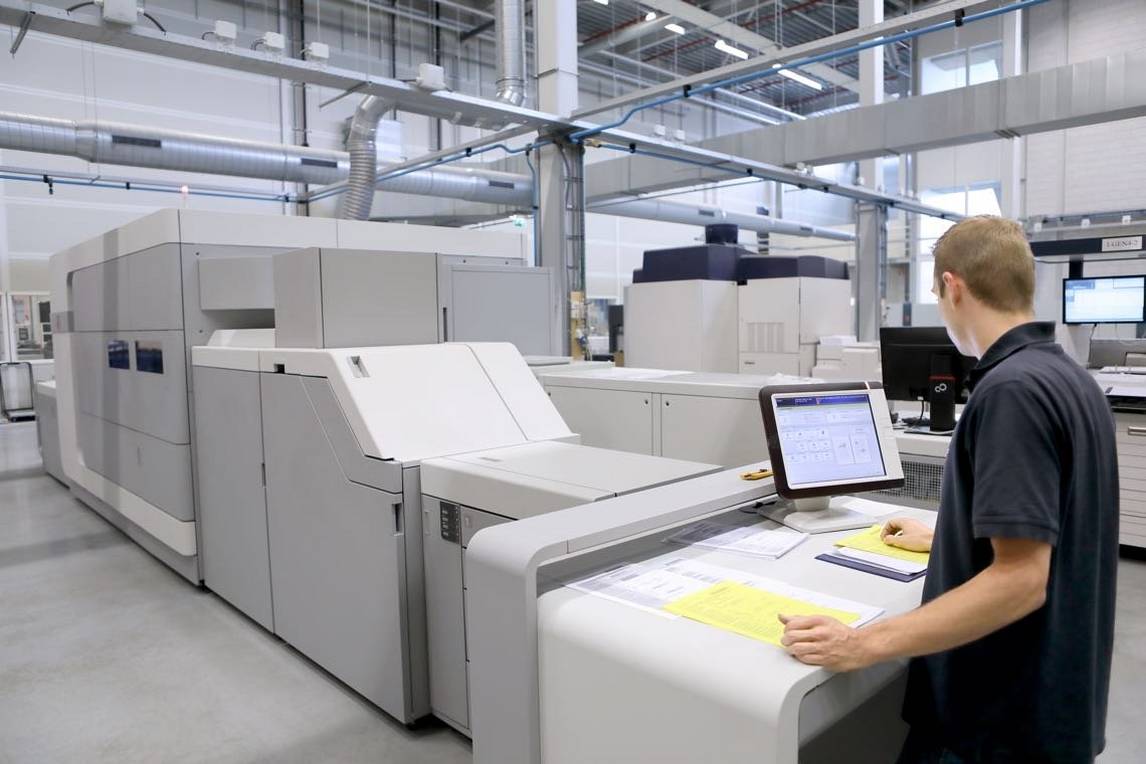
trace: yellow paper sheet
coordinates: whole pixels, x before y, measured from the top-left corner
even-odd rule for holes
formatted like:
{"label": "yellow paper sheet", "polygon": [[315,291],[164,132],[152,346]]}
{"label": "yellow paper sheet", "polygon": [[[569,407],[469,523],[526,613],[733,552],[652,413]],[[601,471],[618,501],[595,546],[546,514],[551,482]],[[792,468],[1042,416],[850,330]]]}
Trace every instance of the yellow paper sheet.
{"label": "yellow paper sheet", "polygon": [[663,606],[668,612],[778,646],[784,629],[777,615],[827,615],[849,624],[859,619],[861,614],[842,611],[779,595],[737,582],[726,581],[681,598]]}
{"label": "yellow paper sheet", "polygon": [[836,546],[851,548],[867,552],[891,557],[913,563],[927,564],[929,560],[929,554],[924,552],[917,552],[900,549],[884,543],[881,537],[882,525],[876,524],[866,530],[836,542]]}

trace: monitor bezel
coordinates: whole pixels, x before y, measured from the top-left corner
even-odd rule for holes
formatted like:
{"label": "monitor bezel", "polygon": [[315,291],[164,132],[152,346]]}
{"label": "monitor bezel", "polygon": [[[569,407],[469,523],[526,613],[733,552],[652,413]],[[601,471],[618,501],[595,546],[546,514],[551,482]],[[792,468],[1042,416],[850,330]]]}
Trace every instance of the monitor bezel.
{"label": "monitor bezel", "polygon": [[[1097,276],[1085,277],[1063,277],[1061,302],[1062,304],[1062,324],[1067,325],[1108,325],[1146,323],[1146,274],[1134,275]],[[1067,319],[1067,287],[1070,282],[1106,280],[1128,280],[1130,279],[1138,279],[1143,281],[1143,314],[1137,321],[1127,320],[1080,321]]]}
{"label": "monitor bezel", "polygon": [[[764,423],[765,436],[776,490],[781,497],[789,499],[813,498],[902,487],[905,482],[900,458],[892,432],[890,443],[886,438],[888,432],[882,427],[874,404],[872,410],[884,465],[885,478],[867,481],[842,481],[838,483],[793,488],[788,482],[773,401],[776,396],[819,395],[867,393],[871,404],[871,393],[878,392],[880,400],[885,401],[881,384],[873,383],[829,383],[774,386],[761,389],[759,397]],[[894,463],[889,463],[889,457],[894,457]],[[886,423],[890,427],[890,414]]]}

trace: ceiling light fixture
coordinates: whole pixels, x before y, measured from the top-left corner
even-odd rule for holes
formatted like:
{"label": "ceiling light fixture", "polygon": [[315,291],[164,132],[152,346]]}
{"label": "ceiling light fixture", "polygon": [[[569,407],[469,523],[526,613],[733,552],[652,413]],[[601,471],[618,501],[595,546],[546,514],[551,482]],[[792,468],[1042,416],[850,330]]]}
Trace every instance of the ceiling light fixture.
{"label": "ceiling light fixture", "polygon": [[822,91],[824,87],[820,82],[794,70],[786,69],[780,69],[778,73],[783,76],[793,81],[797,82],[817,91]]}
{"label": "ceiling light fixture", "polygon": [[654,21],[658,18],[656,12],[650,10],[645,17],[645,21],[650,21],[648,22]]}
{"label": "ceiling light fixture", "polygon": [[685,28],[678,24],[675,23],[665,24],[665,29],[679,35],[684,35],[686,32]]}
{"label": "ceiling light fixture", "polygon": [[605,5],[609,5],[609,0],[595,0],[598,4]]}
{"label": "ceiling light fixture", "polygon": [[741,59],[745,60],[749,58],[749,54],[746,52],[727,43],[723,40],[717,40],[714,44],[715,48],[723,52]]}

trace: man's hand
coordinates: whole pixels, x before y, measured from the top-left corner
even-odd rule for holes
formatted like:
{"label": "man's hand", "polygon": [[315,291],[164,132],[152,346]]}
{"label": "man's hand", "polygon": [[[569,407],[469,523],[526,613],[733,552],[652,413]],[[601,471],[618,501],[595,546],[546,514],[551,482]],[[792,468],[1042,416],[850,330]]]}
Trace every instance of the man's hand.
{"label": "man's hand", "polygon": [[786,625],[781,642],[791,655],[806,664],[820,666],[836,672],[850,671],[864,668],[876,662],[869,654],[860,631],[852,628],[831,617],[817,615],[807,616],[791,616],[779,615],[780,621]]}
{"label": "man's hand", "polygon": [[920,521],[908,518],[893,518],[886,523],[881,532],[881,539],[887,545],[914,552],[930,552],[934,533],[930,527]]}

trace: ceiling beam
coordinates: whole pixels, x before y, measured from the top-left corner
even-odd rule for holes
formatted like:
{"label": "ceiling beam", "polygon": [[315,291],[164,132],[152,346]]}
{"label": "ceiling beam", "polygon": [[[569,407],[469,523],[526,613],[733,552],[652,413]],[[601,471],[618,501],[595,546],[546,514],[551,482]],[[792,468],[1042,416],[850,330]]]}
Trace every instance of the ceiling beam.
{"label": "ceiling beam", "polygon": [[800,45],[784,48],[782,54],[770,53],[690,76],[604,101],[591,107],[577,110],[572,116],[580,119],[634,105],[640,102],[682,92],[686,86],[692,87],[768,71],[775,64],[828,53],[871,40],[917,29],[942,21],[950,21],[958,10],[968,15],[1000,7],[1000,0],[947,0],[906,15],[898,16],[867,28],[853,30]]}
{"label": "ceiling beam", "polygon": [[[1146,81],[1135,74],[1146,69],[1146,50],[1071,64],[944,92],[897,100],[804,120],[701,141],[696,148],[780,166],[817,165],[936,149],[1146,116]],[[686,168],[636,156],[593,163],[585,181],[588,200],[645,193],[712,182],[729,177],[724,168],[690,165]]]}
{"label": "ceiling beam", "polygon": [[30,30],[180,60],[242,71],[290,81],[324,86],[339,91],[350,90],[395,101],[399,109],[473,126],[492,129],[514,124],[543,128],[561,125],[562,120],[556,116],[499,102],[447,91],[427,92],[405,82],[258,50],[221,46],[214,42],[172,33],[164,33],[146,26],[124,27],[103,24],[98,14],[70,14],[64,10],[43,4],[21,0],[0,0],[0,23],[18,28],[28,13],[33,13]]}
{"label": "ceiling beam", "polygon": [[[775,41],[743,27],[739,24],[711,13],[683,0],[642,0],[643,4],[689,23],[712,36],[755,51],[762,55],[779,55],[783,50]],[[858,81],[851,77],[825,64],[816,64],[805,67],[805,71],[832,84],[854,90],[858,90]]]}

